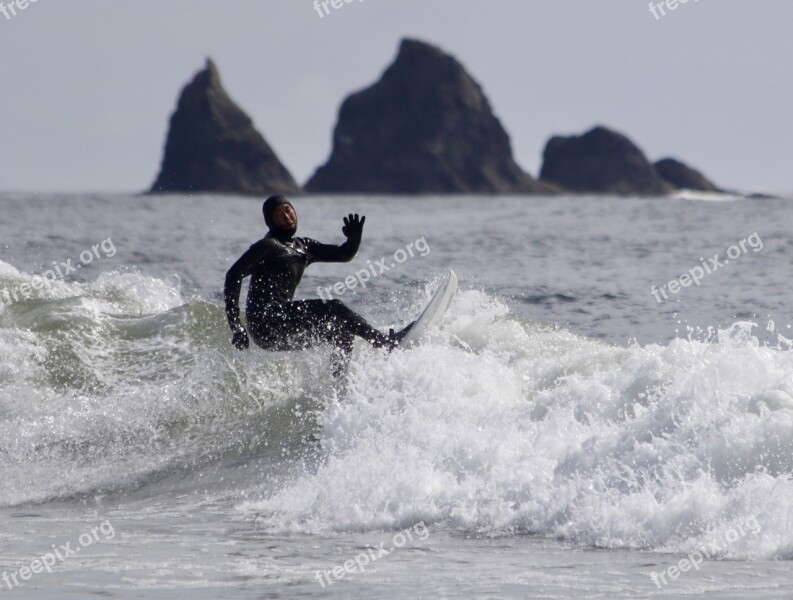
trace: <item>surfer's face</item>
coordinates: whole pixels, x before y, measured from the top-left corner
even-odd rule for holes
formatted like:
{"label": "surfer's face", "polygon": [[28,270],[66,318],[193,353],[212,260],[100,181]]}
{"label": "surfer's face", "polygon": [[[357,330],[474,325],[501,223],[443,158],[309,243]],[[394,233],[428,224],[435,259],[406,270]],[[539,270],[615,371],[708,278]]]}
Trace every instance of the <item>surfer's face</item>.
{"label": "surfer's face", "polygon": [[273,213],[273,221],[278,228],[285,230],[294,230],[297,226],[297,216],[293,207],[288,204],[283,204],[278,206]]}

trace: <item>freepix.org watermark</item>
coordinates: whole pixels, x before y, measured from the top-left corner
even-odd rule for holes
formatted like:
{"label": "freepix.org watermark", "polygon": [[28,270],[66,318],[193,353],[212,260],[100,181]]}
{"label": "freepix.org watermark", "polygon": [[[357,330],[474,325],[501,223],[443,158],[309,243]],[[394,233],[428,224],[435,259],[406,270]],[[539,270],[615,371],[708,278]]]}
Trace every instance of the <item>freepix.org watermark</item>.
{"label": "freepix.org watermark", "polygon": [[39,0],[15,0],[7,3],[0,1],[0,13],[5,16],[6,20],[10,20],[20,12],[25,10],[32,4],[37,2]]}
{"label": "freepix.org watermark", "polygon": [[678,278],[672,280],[658,288],[654,285],[649,290],[658,303],[661,303],[669,298],[669,294],[677,294],[683,288],[689,287],[693,284],[699,287],[704,277],[729,264],[730,260],[735,260],[741,256],[748,253],[747,245],[755,252],[762,250],[764,246],[759,234],[755,232],[735,245],[730,246],[727,251],[727,259],[720,259],[719,253],[708,259],[700,257],[701,265],[695,266],[686,273],[681,274]]}
{"label": "freepix.org watermark", "polygon": [[[16,571],[9,572],[4,571],[1,577],[2,581],[9,590],[19,586],[24,582],[30,580],[34,574],[39,574],[46,570],[49,574],[55,566],[78,554],[82,549],[88,547],[97,542],[112,540],[115,536],[115,531],[110,521],[106,521],[97,526],[93,527],[81,534],[78,538],[79,546],[72,547],[71,541],[61,545],[52,545],[52,550],[35,559],[28,565],[22,567]],[[0,585],[0,590],[4,589]]]}
{"label": "freepix.org watermark", "polygon": [[111,258],[116,255],[116,249],[111,238],[107,238],[98,244],[94,245],[80,253],[78,263],[73,264],[72,259],[68,259],[64,262],[53,262],[53,269],[49,269],[41,275],[34,275],[29,282],[24,283],[12,288],[7,288],[0,291],[0,304],[9,304],[31,298],[34,290],[39,291],[45,288],[50,288],[53,281],[61,280],[85,266],[91,264],[95,259],[106,258]]}
{"label": "freepix.org watermark", "polygon": [[[657,21],[658,20],[670,13],[678,9],[682,5],[687,4],[690,0],[665,0],[661,1],[651,1],[648,8]],[[692,2],[697,2],[700,0],[691,0]]]}
{"label": "freepix.org watermark", "polygon": [[[314,8],[322,19],[325,15],[329,15],[331,6],[335,10],[340,10],[344,5],[357,1],[355,0],[314,0]],[[359,3],[365,0],[357,0]]]}
{"label": "freepix.org watermark", "polygon": [[678,579],[682,574],[693,570],[699,570],[704,560],[716,555],[724,549],[726,545],[733,543],[750,534],[756,535],[762,530],[755,516],[751,516],[743,523],[739,523],[736,527],[728,529],[725,533],[724,538],[727,544],[722,544],[715,540],[702,546],[674,565],[670,566],[660,573],[652,572],[649,576],[659,589]]}
{"label": "freepix.org watermark", "polygon": [[364,573],[366,566],[390,554],[396,550],[405,546],[409,542],[414,542],[413,533],[415,533],[420,541],[424,541],[429,537],[430,533],[423,520],[412,527],[394,535],[389,547],[385,549],[385,542],[381,542],[377,548],[371,548],[344,562],[343,566],[339,565],[328,571],[317,571],[315,576],[323,588],[343,579],[349,574]]}
{"label": "freepix.org watermark", "polygon": [[344,279],[324,288],[320,286],[317,287],[317,294],[325,302],[333,299],[333,292],[338,296],[344,295],[348,290],[354,289],[359,286],[365,289],[368,282],[393,268],[418,254],[418,256],[425,257],[432,251],[424,236],[406,245],[405,249],[399,249],[394,253],[392,262],[386,265],[387,257],[374,262],[367,260],[368,267],[360,270]]}

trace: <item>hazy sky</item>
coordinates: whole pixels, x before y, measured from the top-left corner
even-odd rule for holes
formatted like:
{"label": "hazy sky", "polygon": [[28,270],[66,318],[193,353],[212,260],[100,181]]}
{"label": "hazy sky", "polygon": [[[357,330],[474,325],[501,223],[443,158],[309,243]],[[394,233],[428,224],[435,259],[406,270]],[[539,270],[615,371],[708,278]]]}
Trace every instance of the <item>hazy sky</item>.
{"label": "hazy sky", "polygon": [[580,132],[599,122],[628,134],[653,159],[672,154],[699,168],[723,186],[778,191],[793,191],[793,72],[793,2],[785,0],[690,0],[657,21],[644,0],[356,0],[320,19],[311,0],[38,0],[9,20],[0,13],[0,189],[26,191],[140,191],[150,186],[159,168],[168,120],[181,89],[210,55],[218,63],[227,91],[250,115],[287,167],[301,183],[327,158],[339,103],[346,95],[374,82],[394,57],[400,37],[411,36],[435,43],[459,58],[485,90],[511,137],[517,162],[536,177],[544,145],[551,134]]}

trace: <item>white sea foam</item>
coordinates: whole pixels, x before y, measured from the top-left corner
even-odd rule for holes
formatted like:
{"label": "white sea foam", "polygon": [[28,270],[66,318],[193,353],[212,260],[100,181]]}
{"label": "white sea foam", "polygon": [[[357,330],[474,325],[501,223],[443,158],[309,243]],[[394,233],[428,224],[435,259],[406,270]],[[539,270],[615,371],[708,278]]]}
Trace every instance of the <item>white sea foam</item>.
{"label": "white sea foam", "polygon": [[[239,506],[273,531],[331,532],[406,528],[421,520],[434,527],[493,535],[535,534],[598,547],[623,547],[686,552],[702,546],[748,518],[756,518],[762,530],[721,548],[719,556],[730,558],[792,557],[793,539],[789,539],[793,486],[793,357],[783,337],[778,348],[760,344],[747,322],[739,322],[707,339],[677,339],[666,345],[617,347],[516,317],[500,300],[477,290],[460,292],[442,327],[417,349],[387,355],[361,344],[345,386],[328,387],[327,353],[323,350],[275,355],[254,351],[242,355],[230,348],[221,307],[181,296],[178,284],[129,272],[110,272],[89,283],[64,283],[61,298],[10,306],[1,317],[0,458],[5,474],[1,505],[145,485],[173,469],[196,473],[204,489],[249,498]],[[203,477],[201,469],[231,451],[250,464],[262,459],[280,478],[252,477],[231,492],[223,469]],[[319,455],[296,456],[294,450],[313,417],[318,420]]]}
{"label": "white sea foam", "polygon": [[458,297],[441,336],[414,351],[396,353],[387,360],[365,351],[355,364],[345,399],[330,404],[322,419],[324,460],[316,470],[300,472],[286,488],[261,491],[265,498],[242,505],[274,530],[330,532],[402,528],[420,520],[441,527],[499,535],[520,532],[560,538],[587,545],[686,551],[708,541],[733,524],[756,516],[763,530],[723,549],[720,556],[733,558],[789,556],[792,539],[788,538],[793,482],[793,353],[759,345],[748,323],[737,323],[713,341],[677,340],[668,345],[615,347],[515,319],[502,304],[478,292],[464,292]]}

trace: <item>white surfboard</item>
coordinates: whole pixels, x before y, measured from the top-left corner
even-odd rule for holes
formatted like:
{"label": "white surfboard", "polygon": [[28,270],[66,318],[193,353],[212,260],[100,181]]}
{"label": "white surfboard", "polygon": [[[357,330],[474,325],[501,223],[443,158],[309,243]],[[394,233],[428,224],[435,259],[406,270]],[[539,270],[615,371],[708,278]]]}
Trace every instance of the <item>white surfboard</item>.
{"label": "white surfboard", "polygon": [[451,270],[441,284],[430,302],[400,343],[400,348],[409,348],[414,346],[418,343],[425,332],[438,323],[442,319],[448,308],[458,289],[458,281],[455,272]]}

